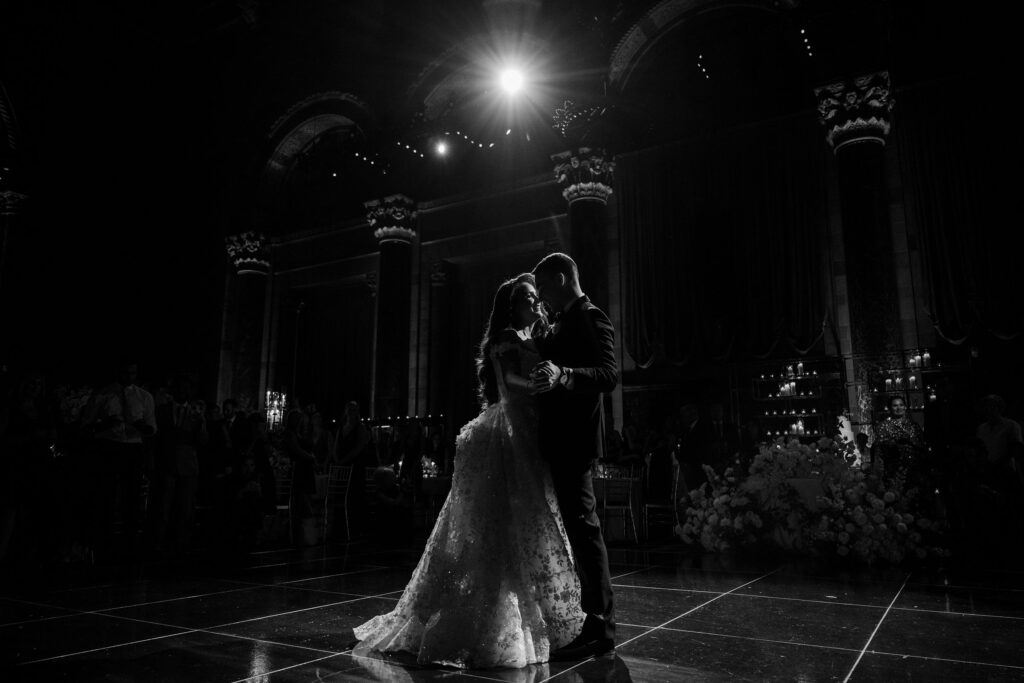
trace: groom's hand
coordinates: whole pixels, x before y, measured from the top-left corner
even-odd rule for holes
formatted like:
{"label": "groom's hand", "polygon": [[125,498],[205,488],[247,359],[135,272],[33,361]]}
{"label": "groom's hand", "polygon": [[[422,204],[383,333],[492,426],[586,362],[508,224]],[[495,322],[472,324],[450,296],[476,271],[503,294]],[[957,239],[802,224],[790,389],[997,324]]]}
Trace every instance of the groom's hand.
{"label": "groom's hand", "polygon": [[550,361],[545,361],[536,365],[530,375],[531,383],[537,393],[543,393],[551,390],[558,385],[562,372],[560,368]]}

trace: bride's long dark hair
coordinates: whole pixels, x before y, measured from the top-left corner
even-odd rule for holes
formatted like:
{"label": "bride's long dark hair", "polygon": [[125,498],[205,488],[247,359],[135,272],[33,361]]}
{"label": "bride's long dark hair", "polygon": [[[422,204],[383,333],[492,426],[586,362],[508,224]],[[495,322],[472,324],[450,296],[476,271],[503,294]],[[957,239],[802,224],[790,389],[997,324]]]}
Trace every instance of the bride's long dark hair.
{"label": "bride's long dark hair", "polygon": [[[530,273],[523,273],[506,281],[498,288],[478,352],[476,359],[476,365],[479,382],[478,393],[481,403],[485,407],[496,402],[500,399],[497,384],[497,379],[490,358],[491,349],[505,329],[514,326],[513,313],[522,284],[536,285],[534,276]],[[538,323],[543,324],[543,318]]]}

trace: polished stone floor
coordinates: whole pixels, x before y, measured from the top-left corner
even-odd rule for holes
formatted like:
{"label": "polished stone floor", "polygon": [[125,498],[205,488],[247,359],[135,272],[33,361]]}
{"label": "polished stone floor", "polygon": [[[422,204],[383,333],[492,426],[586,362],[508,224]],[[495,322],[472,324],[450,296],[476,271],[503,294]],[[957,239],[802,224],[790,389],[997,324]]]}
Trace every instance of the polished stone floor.
{"label": "polished stone floor", "polygon": [[355,658],[347,649],[353,626],[393,607],[417,560],[418,549],[384,549],[357,544],[255,553],[223,564],[196,559],[174,565],[152,564],[6,579],[0,593],[0,681],[286,682],[313,681],[584,681],[1024,681],[1024,567],[936,567],[910,570],[850,571],[809,562],[738,560],[689,554],[675,548],[611,549],[619,628],[616,655],[579,663],[542,665],[522,670],[459,671],[416,667],[408,658]]}

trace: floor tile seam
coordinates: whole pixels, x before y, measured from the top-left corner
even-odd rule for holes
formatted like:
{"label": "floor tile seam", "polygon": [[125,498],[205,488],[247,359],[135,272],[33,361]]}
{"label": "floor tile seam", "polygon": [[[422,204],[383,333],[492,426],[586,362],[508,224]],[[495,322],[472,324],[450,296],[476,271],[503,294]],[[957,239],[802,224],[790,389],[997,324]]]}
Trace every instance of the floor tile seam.
{"label": "floor tile seam", "polygon": [[323,654],[341,655],[347,653],[343,650],[330,650],[308,646],[286,643],[260,638],[227,632],[209,629],[195,629],[196,632],[225,637],[242,640],[247,640],[264,643],[279,647],[300,649]]}
{"label": "floor tile seam", "polygon": [[[132,604],[109,607],[93,610],[83,610],[79,608],[63,605],[53,605],[42,603],[37,603],[21,600],[15,601],[58,609],[69,610],[73,614],[65,615],[59,615],[41,618],[37,620],[28,620],[16,623],[22,624],[37,621],[42,621],[85,613],[89,614],[106,611],[160,604],[182,600],[193,599],[249,590],[261,587],[255,584],[246,587],[178,597]],[[0,624],[0,627],[8,626],[13,624]]]}
{"label": "floor tile seam", "polygon": [[675,627],[666,627],[643,625],[636,625],[623,623],[619,625],[646,629],[650,629],[649,633],[656,631],[664,631],[680,633],[686,633],[752,641],[776,644],[788,645],[853,653],[858,653],[860,649],[835,646],[782,640],[713,632],[702,631]]}
{"label": "floor tile seam", "polygon": [[368,599],[383,598],[391,594],[389,593],[376,595],[356,597],[352,599],[299,609],[286,612],[252,618],[224,624],[220,624],[206,628],[219,628],[284,616],[330,607],[335,607],[341,605]]}
{"label": "floor tile seam", "polygon": [[905,653],[897,653],[885,651],[873,650],[869,650],[868,653],[878,655],[891,657],[908,658],[939,661],[943,662],[1004,668],[1024,671],[1024,665],[1001,664],[1001,663],[966,660],[951,658],[935,657]]}
{"label": "floor tile seam", "polygon": [[400,590],[392,591],[382,594],[367,595],[362,593],[358,593],[342,591],[333,591],[325,589],[321,589],[293,586],[280,586],[283,588],[300,591],[337,595],[342,595],[361,598],[373,598],[394,599],[387,597],[397,592],[403,592]]}
{"label": "floor tile seam", "polygon": [[286,561],[281,563],[277,563],[264,565],[258,565],[242,568],[242,571],[251,571],[257,569],[281,566],[308,564],[314,562],[322,562],[341,559],[347,559],[348,555],[343,555],[341,556],[333,556],[304,560]]}
{"label": "floor tile seam", "polygon": [[898,607],[894,607],[892,611],[913,612],[917,612],[935,614],[942,614],[951,616],[976,617],[991,619],[998,619],[1024,621],[1024,616],[1001,615],[982,613],[967,612],[927,609],[920,608]]}
{"label": "floor tile seam", "polygon": [[55,594],[60,593],[65,593],[85,590],[105,588],[117,585],[114,581],[110,583],[108,583],[91,586],[78,587],[70,588],[66,588],[54,591]]}
{"label": "floor tile seam", "polygon": [[279,617],[327,607],[333,607],[366,599],[361,597],[354,599],[294,610],[287,612],[265,615],[244,620],[208,626],[197,627],[161,622],[124,615],[113,614],[104,612],[81,612],[84,614],[105,617],[162,627],[178,629],[189,632],[195,632],[210,631]]}
{"label": "floor tile seam", "polygon": [[[852,603],[839,601],[821,600],[806,598],[798,598],[781,596],[765,595],[741,592],[731,593],[736,596],[764,599],[769,599],[813,603],[817,604],[836,605],[877,609],[885,609],[880,605],[872,605],[860,603]],[[613,588],[628,588],[646,590],[659,590],[679,592],[699,594],[716,594],[721,591],[712,591],[706,590],[643,586],[627,584],[613,584]]]}
{"label": "floor tile seam", "polygon": [[903,583],[900,588],[893,597],[891,602],[882,615],[858,656],[851,667],[842,683],[848,683],[856,668],[863,657],[888,614],[892,609],[910,578],[911,574],[907,573]]}
{"label": "floor tile seam", "polygon": [[634,574],[641,572],[646,571],[664,566],[665,565],[652,565],[639,568],[625,573],[610,577],[612,581]]}
{"label": "floor tile seam", "polygon": [[910,582],[909,585],[913,587],[931,587],[948,589],[949,588],[969,590],[983,590],[997,592],[1024,593],[1024,588],[1017,588],[997,587],[973,584],[946,584],[930,582]]}
{"label": "floor tile seam", "polygon": [[98,613],[120,609],[125,609],[155,605],[168,603],[177,601],[188,600],[232,593],[256,590],[258,586],[248,586],[221,591],[170,598],[160,600],[103,608],[95,610],[88,610],[87,613]]}
{"label": "floor tile seam", "polygon": [[18,666],[25,666],[82,655],[90,654],[96,652],[113,649],[150,642],[163,639],[187,635],[198,631],[195,629],[188,629],[143,639],[121,643],[116,643],[99,647],[37,659],[19,663]]}
{"label": "floor tile seam", "polygon": [[15,622],[5,623],[0,624],[0,629],[16,626],[24,626],[30,624],[34,624],[38,623],[63,619],[80,615],[80,613],[73,611],[69,611],[67,614],[53,615],[46,617],[42,617]]}
{"label": "floor tile seam", "polygon": [[679,619],[683,618],[704,607],[724,597],[761,580],[773,574],[778,570],[774,570],[763,575],[720,594],[701,604],[692,608],[668,621],[661,624],[656,628],[664,628],[669,624]]}
{"label": "floor tile seam", "polygon": [[271,676],[293,669],[340,656],[344,653],[337,653],[328,655],[303,662],[260,673],[258,676],[250,676],[231,682],[234,683],[248,683],[256,681],[261,682],[271,680]]}
{"label": "floor tile seam", "polygon": [[280,582],[276,585],[287,585],[309,581],[319,580],[359,574],[371,573],[377,571],[392,569],[390,567],[378,566],[361,569],[313,577],[303,578]]}

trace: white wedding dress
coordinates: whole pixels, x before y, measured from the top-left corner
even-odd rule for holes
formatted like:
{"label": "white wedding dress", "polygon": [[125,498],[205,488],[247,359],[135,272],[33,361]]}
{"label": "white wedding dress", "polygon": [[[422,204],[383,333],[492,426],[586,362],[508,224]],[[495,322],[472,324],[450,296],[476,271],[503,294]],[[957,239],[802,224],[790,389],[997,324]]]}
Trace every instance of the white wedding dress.
{"label": "white wedding dress", "polygon": [[584,618],[580,605],[580,586],[547,465],[538,457],[537,422],[533,398],[521,392],[510,393],[503,380],[502,363],[525,377],[540,358],[513,330],[507,330],[490,355],[498,378],[500,399],[463,427],[458,435],[452,488],[440,512],[421,559],[394,610],[353,629],[360,642],[353,653],[406,651],[415,654],[419,663],[467,668],[520,667],[548,661],[550,652],[568,643],[580,632]]}

